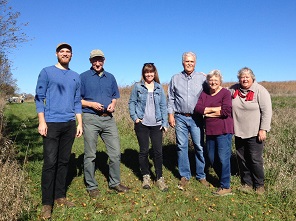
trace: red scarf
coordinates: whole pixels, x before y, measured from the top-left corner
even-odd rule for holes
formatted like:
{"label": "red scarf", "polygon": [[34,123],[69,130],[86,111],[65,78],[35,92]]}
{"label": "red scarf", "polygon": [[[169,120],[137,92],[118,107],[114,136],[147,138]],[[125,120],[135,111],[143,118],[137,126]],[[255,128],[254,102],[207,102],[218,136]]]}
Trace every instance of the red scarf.
{"label": "red scarf", "polygon": [[237,88],[233,95],[233,99],[235,99],[237,96],[238,95],[242,98],[246,98],[245,101],[252,101],[254,97],[254,92],[250,90],[248,92],[246,96],[242,94],[240,90],[238,89]]}

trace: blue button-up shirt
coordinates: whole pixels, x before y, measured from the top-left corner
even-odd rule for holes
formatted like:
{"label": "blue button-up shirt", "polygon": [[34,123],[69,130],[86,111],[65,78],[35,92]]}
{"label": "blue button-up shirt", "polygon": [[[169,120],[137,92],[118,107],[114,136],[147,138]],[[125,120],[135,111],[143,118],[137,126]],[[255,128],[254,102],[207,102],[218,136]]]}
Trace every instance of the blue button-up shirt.
{"label": "blue button-up shirt", "polygon": [[168,113],[172,114],[176,112],[183,113],[189,113],[193,114],[196,104],[205,84],[206,76],[202,73],[194,72],[189,75],[187,75],[185,71],[177,74],[173,76],[170,82],[168,89]]}
{"label": "blue button-up shirt", "polygon": [[[120,96],[118,86],[115,77],[110,73],[105,71],[104,70],[102,75],[100,77],[91,67],[91,69],[85,72],[80,75],[81,83],[81,98],[84,100],[88,101],[97,102],[103,104],[105,108],[105,110],[112,101],[114,99],[118,99]],[[86,107],[82,108],[83,113],[88,113],[97,114],[97,113],[94,109]]]}

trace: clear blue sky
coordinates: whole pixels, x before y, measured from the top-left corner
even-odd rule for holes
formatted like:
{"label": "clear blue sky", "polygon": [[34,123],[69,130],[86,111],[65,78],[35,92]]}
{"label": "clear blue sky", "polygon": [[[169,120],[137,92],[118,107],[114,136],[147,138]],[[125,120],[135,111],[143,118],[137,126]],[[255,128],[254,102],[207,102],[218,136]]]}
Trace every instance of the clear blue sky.
{"label": "clear blue sky", "polygon": [[60,0],[41,1],[31,0],[9,0],[9,5],[21,13],[20,22],[29,22],[29,26],[24,28],[27,35],[34,39],[15,50],[9,56],[13,63],[13,76],[17,79],[20,92],[35,94],[35,87],[40,70],[44,67],[56,64],[55,47],[59,42],[67,42],[73,46],[73,57],[69,67],[80,74],[90,68],[89,54],[92,49],[101,49],[106,55],[105,69],[113,74],[120,86],[130,85],[140,79],[142,65],[146,62],[154,62],[158,69],[161,82],[168,83],[172,75],[182,71],[181,58],[183,51],[194,51],[197,55],[196,71],[207,73],[214,69],[221,69],[225,82],[237,81],[236,75],[238,70],[245,66],[250,67],[254,72],[258,81],[283,81],[296,80],[296,0],[155,0],[90,0],[86,1]]}

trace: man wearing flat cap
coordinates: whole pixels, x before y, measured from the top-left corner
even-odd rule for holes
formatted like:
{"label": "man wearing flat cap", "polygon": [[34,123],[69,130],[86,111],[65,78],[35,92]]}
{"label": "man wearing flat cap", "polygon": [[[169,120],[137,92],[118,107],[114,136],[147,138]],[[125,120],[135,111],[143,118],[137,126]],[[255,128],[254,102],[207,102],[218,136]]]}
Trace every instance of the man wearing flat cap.
{"label": "man wearing flat cap", "polygon": [[[36,88],[35,103],[39,121],[38,132],[43,138],[43,155],[44,161],[42,171],[41,185],[42,193],[42,204],[43,206],[41,214],[42,219],[50,219],[53,206],[53,204],[63,205],[71,208],[76,205],[66,199],[66,179],[72,146],[75,136],[79,138],[82,134],[82,110],[80,90],[80,81],[79,74],[69,69],[69,65],[72,55],[72,47],[66,43],[61,43],[56,48],[56,55],[58,60],[57,64],[42,69],[39,75]],[[75,116],[78,123],[76,128]]]}
{"label": "man wearing flat cap", "polygon": [[98,183],[95,178],[95,167],[97,144],[99,135],[105,144],[109,160],[109,177],[108,182],[109,188],[119,192],[128,192],[129,188],[120,183],[120,160],[121,156],[118,130],[112,114],[115,110],[117,100],[120,96],[119,91],[115,77],[110,73],[104,70],[103,66],[105,61],[104,53],[100,50],[96,49],[91,51],[89,60],[91,64],[91,68],[80,75],[81,83],[81,92],[83,117],[84,139],[84,171],[86,186],[86,188],[91,198],[97,198],[99,192]]}

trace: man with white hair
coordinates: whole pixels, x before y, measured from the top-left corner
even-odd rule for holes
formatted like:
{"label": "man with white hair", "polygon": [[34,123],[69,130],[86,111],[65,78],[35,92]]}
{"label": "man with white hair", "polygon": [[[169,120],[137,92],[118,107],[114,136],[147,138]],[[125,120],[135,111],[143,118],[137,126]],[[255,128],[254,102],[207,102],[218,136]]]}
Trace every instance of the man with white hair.
{"label": "man with white hair", "polygon": [[204,86],[206,78],[203,73],[195,72],[196,56],[193,52],[185,52],[182,57],[183,71],[173,76],[169,84],[168,91],[168,107],[169,123],[172,128],[175,128],[177,146],[178,162],[178,167],[181,179],[177,187],[181,190],[184,190],[189,182],[191,175],[190,165],[188,153],[188,136],[190,132],[194,147],[196,167],[196,179],[202,184],[209,187],[209,184],[206,180],[206,176],[204,171],[205,165],[205,160],[203,154],[203,133],[202,116],[198,115],[193,115],[197,101],[203,89],[203,84]]}

